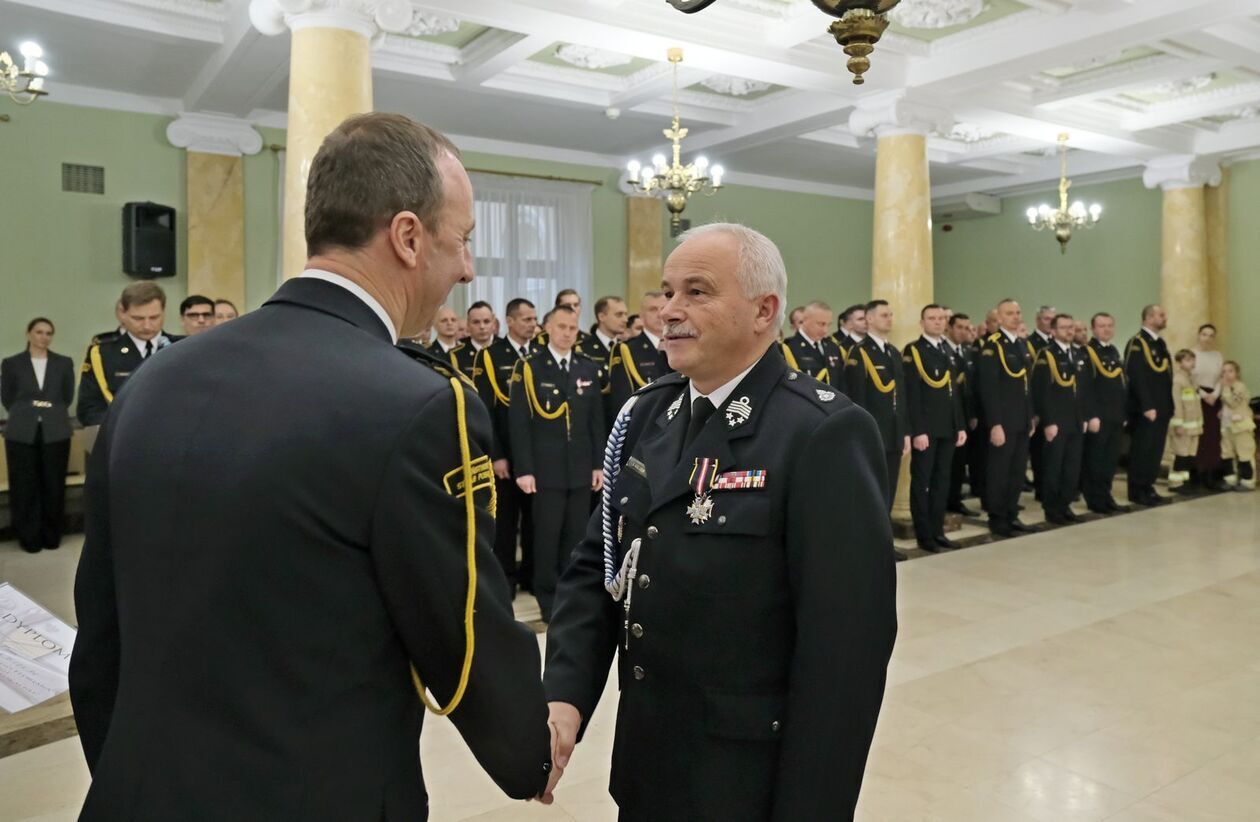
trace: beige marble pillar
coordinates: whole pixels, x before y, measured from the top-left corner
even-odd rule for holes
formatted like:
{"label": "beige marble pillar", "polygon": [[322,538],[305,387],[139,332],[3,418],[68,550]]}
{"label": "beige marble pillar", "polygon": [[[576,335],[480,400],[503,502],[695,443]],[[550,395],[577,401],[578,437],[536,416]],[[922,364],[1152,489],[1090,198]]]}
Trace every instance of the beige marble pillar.
{"label": "beige marble pillar", "polygon": [[664,249],[663,216],[662,201],[654,197],[630,196],[626,198],[627,212],[627,279],[625,296],[633,311],[638,311],[640,297],[647,291],[659,290],[662,277]]}
{"label": "beige marble pillar", "polygon": [[[946,111],[909,100],[899,93],[866,100],[854,111],[849,128],[858,136],[876,135],[877,143],[871,293],[873,298],[887,300],[894,309],[894,324],[891,341],[900,348],[920,334],[919,309],[933,300],[934,288],[933,256],[931,232],[931,198],[926,134],[933,128],[947,127],[952,120]],[[899,535],[904,537],[911,520],[909,505],[909,457],[902,460],[892,516]]]}
{"label": "beige marble pillar", "polygon": [[349,116],[372,111],[371,43],[389,32],[401,32],[411,23],[414,12],[408,0],[251,0],[250,15],[255,27],[268,36],[292,32],[286,148],[283,241],[283,272],[287,278],[301,273],[307,258],[304,225],[306,186],[310,166],[324,138]]}
{"label": "beige marble pillar", "polygon": [[186,149],[186,220],[188,235],[188,261],[187,292],[217,299],[227,299],[243,309],[245,305],[245,243],[243,155],[257,153],[262,147],[262,137],[249,123],[216,115],[191,113],[182,115],[167,126],[167,136],[172,144]]}
{"label": "beige marble pillar", "polygon": [[1143,177],[1148,187],[1159,186],[1163,191],[1161,284],[1159,301],[1167,313],[1168,323],[1165,334],[1170,350],[1192,347],[1196,340],[1198,327],[1209,320],[1210,313],[1205,185],[1220,184],[1220,166],[1191,156],[1174,156],[1151,161]]}
{"label": "beige marble pillar", "polygon": [[1230,332],[1228,231],[1230,171],[1227,167],[1221,169],[1221,179],[1218,185],[1207,187],[1205,194],[1207,245],[1207,265],[1209,300],[1208,320],[1217,327],[1217,337],[1221,350],[1228,353]]}

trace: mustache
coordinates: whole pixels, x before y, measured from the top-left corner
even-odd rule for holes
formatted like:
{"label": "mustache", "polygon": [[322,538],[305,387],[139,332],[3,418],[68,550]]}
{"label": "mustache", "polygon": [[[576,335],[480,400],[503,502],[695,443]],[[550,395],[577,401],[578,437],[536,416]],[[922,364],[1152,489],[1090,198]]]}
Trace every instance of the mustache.
{"label": "mustache", "polygon": [[689,324],[684,322],[678,323],[666,323],[664,329],[664,337],[694,337],[698,335],[695,329]]}

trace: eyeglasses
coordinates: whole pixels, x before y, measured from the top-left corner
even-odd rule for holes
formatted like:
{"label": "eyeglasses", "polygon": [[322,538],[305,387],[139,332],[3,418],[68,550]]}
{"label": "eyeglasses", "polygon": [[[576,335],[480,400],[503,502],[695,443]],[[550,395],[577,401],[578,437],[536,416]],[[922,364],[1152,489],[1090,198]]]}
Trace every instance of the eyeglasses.
{"label": "eyeglasses", "polygon": [[186,318],[194,320],[208,320],[213,319],[214,315],[213,312],[196,312],[190,311],[182,315]]}

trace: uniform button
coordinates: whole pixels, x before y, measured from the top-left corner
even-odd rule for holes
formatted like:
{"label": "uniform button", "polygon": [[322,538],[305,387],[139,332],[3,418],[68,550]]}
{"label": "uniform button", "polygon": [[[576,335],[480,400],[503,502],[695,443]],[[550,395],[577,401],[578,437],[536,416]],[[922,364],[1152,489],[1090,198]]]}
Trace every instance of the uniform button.
{"label": "uniform button", "polygon": [[651,584],[651,579],[649,575],[645,574],[640,574],[638,577],[638,584],[641,589],[647,589]]}
{"label": "uniform button", "polygon": [[659,534],[659,529],[655,526],[649,526],[646,533],[649,539],[655,539]]}
{"label": "uniform button", "polygon": [[629,498],[627,497],[622,497],[620,500],[620,504],[624,506],[624,505],[628,504]]}
{"label": "uniform button", "polygon": [[636,623],[631,626],[631,633],[633,637],[637,639],[642,637],[644,632],[641,624]]}
{"label": "uniform button", "polygon": [[771,731],[777,733],[781,728],[781,723],[777,720],[771,721]]}
{"label": "uniform button", "polygon": [[727,521],[727,517],[724,515],[720,515],[717,520],[718,525],[725,525]]}
{"label": "uniform button", "polygon": [[634,666],[633,671],[633,675],[636,680],[642,680],[646,677],[646,672],[642,666]]}

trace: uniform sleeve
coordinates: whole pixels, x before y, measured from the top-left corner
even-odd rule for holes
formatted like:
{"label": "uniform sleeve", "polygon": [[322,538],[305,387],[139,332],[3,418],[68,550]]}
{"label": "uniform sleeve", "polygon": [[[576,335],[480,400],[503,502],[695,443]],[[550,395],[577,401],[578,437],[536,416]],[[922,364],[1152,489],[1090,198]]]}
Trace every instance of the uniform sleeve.
{"label": "uniform sleeve", "polygon": [[[416,672],[440,705],[448,705],[460,678],[466,648],[465,605],[468,581],[466,500],[454,483],[462,481],[462,465],[454,393],[444,390],[427,402],[404,434],[383,478],[374,515],[370,551],[385,602]],[[534,635],[514,619],[503,572],[493,554],[494,522],[487,505],[494,479],[473,484],[477,501],[475,537],[476,596],[474,621],[475,653],[464,698],[450,717],[479,763],[508,796],[520,799],[535,797],[544,789],[550,764],[550,737],[540,675],[540,656]],[[482,406],[466,391],[466,413],[472,459],[485,456],[489,435],[488,418]]]}
{"label": "uniform sleeve", "polygon": [[507,447],[499,435],[502,419],[494,419],[504,414],[505,410],[498,400],[490,381],[492,376],[489,369],[494,368],[488,349],[473,353],[472,366],[470,376],[485,407],[494,421],[492,427],[490,453],[492,460],[511,459]]}
{"label": "uniform sleeve", "polygon": [[996,344],[986,343],[981,349],[976,366],[976,394],[986,425],[991,428],[1001,423],[1000,406],[1000,364],[995,350]]}
{"label": "uniform sleeve", "polygon": [[619,410],[636,390],[624,360],[631,355],[628,348],[624,343],[618,343],[613,349],[609,359],[608,379],[610,404]]}
{"label": "uniform sleeve", "polygon": [[1089,352],[1082,347],[1081,354],[1085,359],[1084,368],[1077,369],[1078,390],[1080,398],[1083,417],[1087,421],[1100,415],[1095,383],[1096,379],[1092,361],[1089,356]]}
{"label": "uniform sleeve", "polygon": [[513,474],[518,477],[535,474],[535,462],[533,450],[533,440],[530,423],[532,410],[526,391],[524,381],[525,377],[524,361],[519,361],[512,373],[508,414],[508,420],[510,431],[510,457]]}
{"label": "uniform sleeve", "polygon": [[[852,818],[884,693],[887,668],[897,630],[892,536],[882,491],[888,481],[879,433],[870,415],[851,407],[827,419],[811,437],[791,470],[786,540],[790,591],[794,604],[797,634],[789,675],[786,719],[775,781],[773,821],[778,822]],[[825,483],[817,482],[817,454],[824,454],[849,468]]]}
{"label": "uniform sleeve", "polygon": [[[897,448],[901,447],[900,441],[906,436],[910,430],[909,412],[908,408],[910,404],[903,396],[902,401],[893,403],[897,426],[896,435],[898,439]],[[899,391],[905,392],[905,369],[900,359],[896,354],[894,348],[894,354],[892,358],[893,368]]]}
{"label": "uniform sleeve", "polygon": [[90,349],[82,369],[79,388],[79,397],[77,409],[77,417],[83,426],[100,425],[108,412],[109,405],[101,391],[92,361],[91,355],[93,351],[99,351],[99,346],[94,345]]}
{"label": "uniform sleeve", "polygon": [[16,376],[11,361],[6,359],[0,365],[0,403],[6,410],[10,410],[16,398],[17,392]]}
{"label": "uniform sleeve", "polygon": [[[1033,415],[1039,419],[1043,430],[1046,425],[1056,424],[1051,417],[1049,405],[1050,379],[1049,367],[1039,354],[1032,366],[1030,385],[1030,392]],[[1050,356],[1047,350],[1045,358]]]}
{"label": "uniform sleeve", "polygon": [[66,409],[70,408],[73,402],[74,396],[74,363],[71,358],[66,357],[60,386],[62,397],[62,401]]}
{"label": "uniform sleeve", "polygon": [[104,426],[91,455],[84,495],[85,505],[85,534],[74,585],[74,597],[78,631],[69,667],[70,696],[81,743],[89,770],[94,771],[100,756],[111,721],[118,688],[120,665],[120,636],[112,553],[109,502],[109,463],[110,447],[109,426]]}
{"label": "uniform sleeve", "polygon": [[903,382],[906,399],[905,404],[908,408],[909,431],[911,436],[917,436],[928,432],[927,416],[923,407],[923,391],[925,390],[917,370],[913,364],[913,343],[906,346],[902,355],[902,369],[904,373]]}
{"label": "uniform sleeve", "polygon": [[601,392],[592,392],[591,403],[588,416],[589,433],[592,445],[592,464],[597,470],[602,468],[605,444],[607,437],[605,399]]}
{"label": "uniform sleeve", "polygon": [[866,379],[859,346],[855,345],[851,350],[849,356],[845,359],[844,380],[846,394],[852,401],[860,406],[865,407],[866,401]]}
{"label": "uniform sleeve", "polygon": [[1157,409],[1164,405],[1153,395],[1151,374],[1146,365],[1140,342],[1136,338],[1129,343],[1126,352],[1125,370],[1128,375],[1130,390],[1136,402],[1138,414],[1142,414],[1151,409]]}

